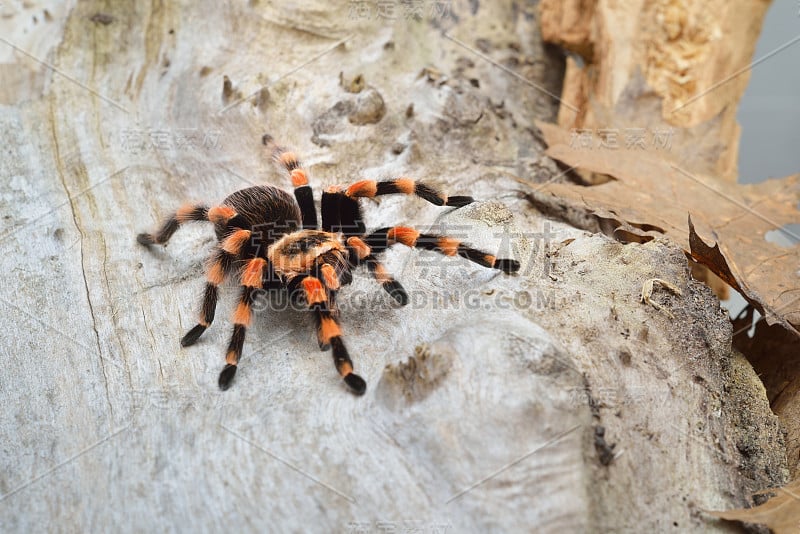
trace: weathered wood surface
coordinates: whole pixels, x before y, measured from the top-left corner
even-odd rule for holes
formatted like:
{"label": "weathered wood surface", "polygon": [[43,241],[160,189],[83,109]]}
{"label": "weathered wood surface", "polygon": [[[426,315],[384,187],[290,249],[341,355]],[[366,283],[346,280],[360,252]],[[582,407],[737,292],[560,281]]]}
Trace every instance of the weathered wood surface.
{"label": "weathered wood surface", "polygon": [[[542,54],[533,4],[453,2],[443,15],[427,7],[420,20],[406,20],[398,2],[394,21],[353,10],[354,2],[317,2],[287,8],[266,4],[174,3],[132,6],[85,2],[43,15],[38,4],[1,21],[6,41],[52,64],[49,70],[18,51],[5,55],[31,74],[16,77],[3,89],[1,178],[3,351],[0,469],[0,531],[210,531],[236,529],[278,531],[375,531],[416,527],[428,531],[659,531],[668,529],[722,531],[734,528],[701,512],[743,505],[753,490],[785,481],[782,439],[761,385],[749,365],[730,353],[730,325],[710,291],[690,279],[682,253],[667,244],[624,245],[544,219],[521,200],[515,175],[538,182],[559,174],[532,130],[533,118],[554,119],[557,104],[541,88],[558,95],[559,62]],[[300,312],[261,312],[248,336],[242,365],[233,387],[223,394],[215,386],[230,328],[231,298],[223,298],[215,324],[195,347],[180,349],[178,339],[193,324],[202,286],[202,261],[214,241],[209,227],[183,228],[164,250],[145,251],[133,238],[187,199],[215,201],[250,183],[286,184],[261,150],[260,137],[266,131],[298,150],[319,187],[366,177],[414,176],[485,201],[453,212],[398,197],[364,205],[374,227],[406,221],[426,227],[443,224],[477,246],[511,253],[523,262],[523,274],[512,277],[419,252],[392,251],[385,262],[412,295],[412,305],[396,310],[368,277],[361,276],[342,296],[343,326],[358,370],[370,386],[363,399],[346,393],[327,355],[317,350],[310,318]],[[650,278],[666,279],[682,290],[681,297],[658,289],[653,298],[675,317],[639,302],[642,285]],[[344,91],[338,72],[348,87],[360,73],[368,86],[358,94]],[[233,81],[232,99],[222,102],[223,74]],[[222,109],[266,85],[268,94]],[[483,58],[487,57],[533,82],[524,82]]]}

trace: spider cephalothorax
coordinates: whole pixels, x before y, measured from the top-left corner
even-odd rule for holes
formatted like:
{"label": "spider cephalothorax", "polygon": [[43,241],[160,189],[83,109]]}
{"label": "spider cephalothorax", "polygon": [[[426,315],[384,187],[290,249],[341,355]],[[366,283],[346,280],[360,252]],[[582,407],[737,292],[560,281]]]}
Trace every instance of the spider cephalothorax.
{"label": "spider cephalothorax", "polygon": [[301,230],[285,235],[268,247],[267,258],[276,274],[288,282],[298,276],[318,268],[327,263],[333,267],[338,267],[340,271],[346,269],[348,264],[348,254],[340,234],[315,230]]}
{"label": "spider cephalothorax", "polygon": [[259,291],[267,289],[287,289],[293,297],[301,299],[316,318],[318,344],[323,351],[331,348],[335,366],[353,393],[364,394],[366,382],[353,372],[353,365],[342,338],[335,298],[340,288],[352,282],[352,269],[364,264],[375,279],[400,304],[407,305],[408,297],[404,289],[380,263],[378,256],[396,243],[434,251],[450,256],[461,256],[483,266],[510,273],[518,271],[520,263],[510,259],[501,259],[465,245],[456,238],[421,233],[410,227],[399,226],[383,228],[367,233],[358,202],[358,198],[392,194],[416,195],[436,205],[459,207],[469,204],[474,200],[466,196],[447,197],[425,184],[406,178],[387,181],[362,180],[346,187],[331,187],[322,194],[320,227],[307,174],[294,154],[277,147],[270,136],[266,135],[261,139],[289,174],[294,187],[294,199],[283,190],[267,185],[251,187],[233,193],[217,206],[186,205],[170,216],[154,234],[142,233],[136,238],[141,245],[165,244],[183,222],[208,221],[213,222],[218,241],[207,266],[205,292],[198,322],[180,341],[183,346],[194,344],[213,321],[217,303],[218,287],[226,277],[234,277],[241,286],[239,302],[233,316],[234,326],[226,356],[226,364],[219,377],[218,383],[221,389],[228,389],[233,379],[241,356],[246,330],[252,318],[252,304]]}

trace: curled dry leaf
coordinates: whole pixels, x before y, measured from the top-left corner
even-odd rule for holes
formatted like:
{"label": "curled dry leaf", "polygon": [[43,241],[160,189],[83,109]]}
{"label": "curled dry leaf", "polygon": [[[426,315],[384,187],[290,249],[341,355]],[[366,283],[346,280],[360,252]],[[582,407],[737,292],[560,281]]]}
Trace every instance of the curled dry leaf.
{"label": "curled dry leaf", "polygon": [[[746,284],[746,280],[738,280],[731,270],[731,268],[720,250],[719,245],[709,246],[697,235],[690,214],[688,218],[690,254],[693,259],[699,263],[706,266],[726,283],[737,291],[764,315],[774,313],[768,308],[764,308],[760,303],[757,296]],[[770,325],[783,320],[778,316],[769,321]],[[790,329],[791,327],[783,325]]]}
{"label": "curled dry leaf", "polygon": [[800,530],[800,478],[775,491],[776,495],[761,505],[746,509],[737,509],[726,511],[711,511],[710,514],[723,519],[740,521],[748,523],[763,524],[770,528],[775,534],[796,533]]}
{"label": "curled dry leaf", "polygon": [[539,126],[548,145],[547,155],[570,167],[590,172],[606,174],[616,179],[606,183],[589,187],[564,183],[548,183],[532,193],[533,201],[545,204],[554,196],[569,203],[571,209],[596,214],[600,221],[613,221],[628,240],[643,240],[644,236],[664,234],[736,289],[764,315],[768,324],[778,324],[800,336],[800,245],[785,247],[766,241],[766,233],[800,221],[797,205],[800,200],[800,174],[751,185],[733,185],[687,171],[662,159],[653,151],[588,149],[570,146],[570,134],[557,126],[539,122]]}

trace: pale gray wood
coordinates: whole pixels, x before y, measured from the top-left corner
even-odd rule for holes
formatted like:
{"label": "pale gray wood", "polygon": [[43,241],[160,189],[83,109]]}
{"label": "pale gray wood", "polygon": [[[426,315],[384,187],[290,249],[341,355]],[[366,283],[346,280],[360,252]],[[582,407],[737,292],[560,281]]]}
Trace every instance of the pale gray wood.
{"label": "pale gray wood", "polygon": [[[560,172],[540,155],[541,145],[531,130],[534,118],[554,118],[555,101],[442,35],[443,31],[483,52],[557,94],[558,62],[543,57],[532,4],[484,3],[452,2],[449,15],[406,21],[399,2],[397,21],[360,17],[349,2],[311,1],[299,7],[211,2],[128,7],[87,1],[42,15],[43,4],[27,7],[0,23],[14,45],[53,65],[51,70],[15,51],[14,60],[31,73],[2,91],[0,178],[3,346],[0,469],[0,531],[375,531],[415,527],[433,531],[639,531],[728,529],[699,510],[743,505],[750,491],[784,482],[783,442],[753,369],[730,353],[730,325],[710,291],[690,280],[682,252],[665,242],[627,246],[545,219],[519,198],[517,176],[540,181]],[[370,386],[363,399],[347,394],[326,353],[317,351],[310,319],[300,312],[260,312],[248,336],[241,368],[232,389],[223,394],[215,387],[229,333],[234,287],[225,286],[217,320],[196,346],[182,350],[177,341],[194,323],[203,283],[202,264],[214,241],[211,229],[200,224],[182,228],[165,249],[145,250],[133,239],[187,199],[217,202],[250,182],[290,186],[271,165],[259,142],[266,130],[304,157],[316,186],[404,174],[428,180],[452,194],[471,194],[485,201],[453,212],[401,197],[364,203],[371,224],[445,225],[481,248],[510,252],[524,263],[522,275],[510,277],[457,260],[438,261],[429,253],[394,249],[385,262],[417,302],[397,310],[368,276],[362,276],[342,295],[343,325],[356,366]],[[658,277],[674,283],[684,294],[655,293],[654,298],[674,314],[674,319],[638,301],[645,280]],[[222,102],[223,74],[243,96],[269,85],[258,104]],[[594,430],[601,426],[618,457],[608,466],[599,463]],[[340,87],[339,71],[347,82],[362,73],[368,88],[357,96]],[[377,124],[374,92],[382,97],[386,113]],[[197,134],[195,146],[177,146],[180,136]],[[89,20],[100,11],[114,17],[108,25]],[[355,125],[337,110],[358,114]]]}

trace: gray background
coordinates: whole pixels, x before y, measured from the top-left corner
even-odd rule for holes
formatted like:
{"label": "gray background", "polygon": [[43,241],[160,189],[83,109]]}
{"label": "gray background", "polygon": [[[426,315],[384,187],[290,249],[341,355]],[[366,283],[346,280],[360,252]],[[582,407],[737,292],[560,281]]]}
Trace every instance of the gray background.
{"label": "gray background", "polygon": [[[769,178],[780,178],[800,171],[800,109],[797,102],[800,94],[800,40],[752,68],[749,85],[742,99],[737,118],[742,126],[739,160],[739,183],[759,182]],[[754,56],[754,62],[800,35],[800,0],[775,0],[767,14]]]}

